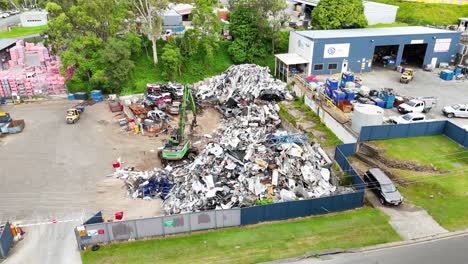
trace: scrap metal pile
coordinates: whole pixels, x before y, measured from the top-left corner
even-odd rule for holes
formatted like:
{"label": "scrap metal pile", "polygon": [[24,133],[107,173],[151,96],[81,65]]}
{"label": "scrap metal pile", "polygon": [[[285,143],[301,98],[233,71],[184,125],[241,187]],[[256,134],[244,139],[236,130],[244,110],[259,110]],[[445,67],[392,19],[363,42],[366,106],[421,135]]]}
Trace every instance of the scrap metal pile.
{"label": "scrap metal pile", "polygon": [[[117,170],[114,176],[126,180],[129,194],[135,198],[151,199],[158,196],[164,199],[163,209],[168,214],[252,206],[259,201],[280,202],[326,196],[347,190],[338,189],[330,183],[330,169],[331,161],[318,144],[310,145],[307,135],[296,134],[292,135],[280,128],[279,106],[275,102],[253,101],[256,97],[266,90],[275,90],[286,94],[286,85],[272,78],[267,69],[254,65],[237,65],[230,68],[224,73],[204,81],[197,91],[215,91],[208,97],[224,98],[224,103],[220,108],[225,116],[214,135],[205,135],[208,142],[193,161],[148,172],[134,172],[123,170]],[[228,109],[230,114],[226,114]]]}
{"label": "scrap metal pile", "polygon": [[268,67],[263,67],[253,64],[243,64],[241,65],[233,65],[221,74],[204,80],[194,85],[194,87],[198,90],[196,97],[203,100],[218,99],[226,101],[230,98],[236,99],[238,101],[242,99],[249,100],[259,97],[263,91],[279,91],[283,93],[287,91],[285,82],[275,79],[270,75]]}
{"label": "scrap metal pile", "polygon": [[[175,184],[164,203],[163,208],[167,214],[171,214],[216,209],[223,209],[252,206],[259,200],[270,199],[274,202],[279,202],[325,196],[335,192],[336,187],[330,184],[330,172],[328,168],[331,162],[319,145],[312,146],[308,143],[294,143],[272,144],[271,137],[288,134],[277,129],[279,122],[275,111],[270,110],[275,107],[270,105],[266,114],[263,107],[246,107],[260,110],[254,114],[237,116],[225,120],[210,142],[192,163],[186,166],[176,169],[172,173]],[[263,124],[256,122],[264,116],[269,116]]]}

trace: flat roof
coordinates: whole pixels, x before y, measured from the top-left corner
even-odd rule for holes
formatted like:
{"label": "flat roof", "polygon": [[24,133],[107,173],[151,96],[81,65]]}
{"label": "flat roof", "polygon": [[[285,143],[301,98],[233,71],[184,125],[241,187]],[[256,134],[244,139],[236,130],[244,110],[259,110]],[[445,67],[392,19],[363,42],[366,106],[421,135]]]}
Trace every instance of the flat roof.
{"label": "flat roof", "polygon": [[275,57],[277,58],[285,64],[288,65],[306,64],[310,63],[308,61],[297,54],[293,53],[285,53],[283,54],[276,54]]}
{"label": "flat roof", "polygon": [[390,36],[411,35],[434,34],[438,34],[457,33],[457,31],[453,31],[442,29],[433,28],[418,26],[411,26],[407,27],[398,27],[376,28],[343,29],[335,30],[318,30],[300,31],[296,31],[298,34],[311,39],[318,39],[341,38],[365,37],[380,36]]}
{"label": "flat roof", "polygon": [[15,39],[0,39],[0,50],[3,50],[16,43],[17,40]]}

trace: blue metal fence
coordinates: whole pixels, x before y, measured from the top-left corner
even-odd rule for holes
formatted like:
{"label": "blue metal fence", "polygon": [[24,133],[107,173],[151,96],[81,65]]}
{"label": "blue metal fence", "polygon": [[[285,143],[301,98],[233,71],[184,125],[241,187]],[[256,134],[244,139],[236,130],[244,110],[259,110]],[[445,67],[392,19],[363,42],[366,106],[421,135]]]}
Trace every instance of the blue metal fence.
{"label": "blue metal fence", "polygon": [[361,130],[359,138],[359,141],[384,140],[385,139],[400,138],[421,136],[425,136],[443,134],[445,128],[448,121],[433,121],[431,122],[424,122],[411,124],[389,125],[370,126],[364,127]]}
{"label": "blue metal fence", "polygon": [[445,121],[436,121],[397,125],[389,125],[371,126],[363,127],[360,132],[359,141],[364,141],[381,140],[397,138],[401,138],[423,136],[428,136],[442,134],[468,149],[468,131],[448,121],[444,120]]}
{"label": "blue metal fence", "polygon": [[4,228],[0,236],[0,257],[2,258],[6,258],[13,242],[13,235],[11,231],[10,224],[8,223],[6,223]]}
{"label": "blue metal fence", "polygon": [[356,192],[311,199],[271,204],[244,208],[241,209],[241,225],[246,225],[269,221],[282,220],[313,215],[316,215],[353,209],[361,207],[363,203],[363,192],[361,191]]}
{"label": "blue metal fence", "polygon": [[349,162],[347,157],[353,156],[356,152],[356,143],[347,144],[337,145],[335,151],[335,160],[341,168],[346,174],[347,176],[351,177],[352,184],[356,190],[360,190],[364,191],[365,187],[365,184],[363,180],[356,172]]}

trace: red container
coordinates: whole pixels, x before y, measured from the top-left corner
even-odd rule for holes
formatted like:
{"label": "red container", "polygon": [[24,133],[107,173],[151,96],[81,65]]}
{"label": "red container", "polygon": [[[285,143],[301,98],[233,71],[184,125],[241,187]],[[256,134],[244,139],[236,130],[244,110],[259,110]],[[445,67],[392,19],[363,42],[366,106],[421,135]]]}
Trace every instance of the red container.
{"label": "red container", "polygon": [[115,162],[114,164],[113,162],[113,168],[118,169],[116,168],[120,168],[120,163],[119,162]]}
{"label": "red container", "polygon": [[123,211],[119,211],[121,212],[116,212],[115,215],[115,219],[118,220],[122,220],[123,218]]}

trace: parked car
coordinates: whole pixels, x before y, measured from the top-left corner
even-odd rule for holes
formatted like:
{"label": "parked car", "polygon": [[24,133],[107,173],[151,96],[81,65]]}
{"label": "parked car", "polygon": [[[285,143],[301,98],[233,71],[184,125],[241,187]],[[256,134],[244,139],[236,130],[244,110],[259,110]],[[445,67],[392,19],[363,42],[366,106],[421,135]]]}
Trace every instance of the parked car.
{"label": "parked car", "polygon": [[20,11],[18,10],[11,10],[7,12],[11,15],[15,15],[20,13]]}
{"label": "parked car", "polygon": [[173,102],[171,106],[168,111],[170,114],[174,115],[178,115],[180,111],[181,102]]}
{"label": "parked car", "polygon": [[420,113],[409,113],[404,115],[398,116],[393,116],[389,118],[391,123],[398,124],[408,124],[418,122],[423,122],[427,120],[424,114]]}
{"label": "parked car", "polygon": [[393,183],[387,175],[379,168],[372,168],[367,171],[364,176],[364,179],[367,184],[367,187],[373,191],[378,197],[381,204],[386,205],[384,204],[393,205],[400,205],[404,199]]}
{"label": "parked car", "polygon": [[6,12],[2,12],[4,13],[0,13],[0,18],[6,18],[10,16],[10,14]]}
{"label": "parked car", "polygon": [[442,111],[448,118],[459,117],[467,117],[468,119],[468,105],[466,104],[457,104],[455,105],[449,106],[445,106],[442,110]]}
{"label": "parked car", "polygon": [[280,91],[271,89],[265,89],[267,90],[263,90],[260,92],[259,99],[267,101],[282,101],[285,99],[284,95]]}
{"label": "parked car", "polygon": [[412,99],[398,106],[398,111],[403,114],[410,113],[426,113],[430,111],[435,106],[437,102],[437,98],[433,97],[421,97],[413,99]]}

